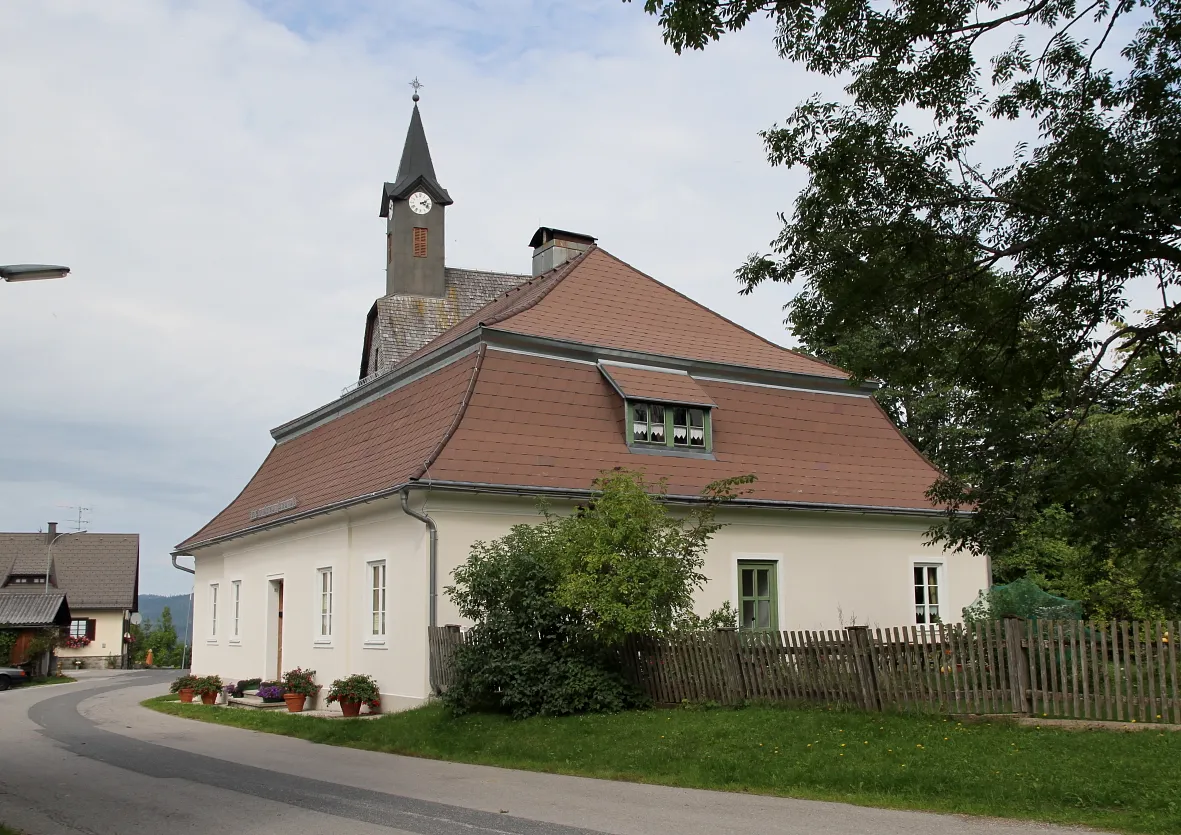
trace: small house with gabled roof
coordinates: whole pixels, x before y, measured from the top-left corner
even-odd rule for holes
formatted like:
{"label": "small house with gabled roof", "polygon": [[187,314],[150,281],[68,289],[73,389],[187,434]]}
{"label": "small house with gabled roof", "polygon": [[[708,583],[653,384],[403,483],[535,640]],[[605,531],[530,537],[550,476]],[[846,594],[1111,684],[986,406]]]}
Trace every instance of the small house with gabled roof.
{"label": "small house with gabled roof", "polygon": [[0,533],[0,607],[16,605],[16,599],[38,594],[45,598],[61,597],[68,620],[62,642],[54,652],[59,658],[72,666],[99,668],[127,666],[128,650],[124,637],[128,633],[130,616],[138,611],[139,579],[139,534],[75,532],[58,532],[56,523],[50,521],[47,532],[25,533]]}
{"label": "small house with gabled roof", "polygon": [[315,668],[322,683],[357,671],[375,675],[388,708],[412,706],[428,697],[427,627],[460,620],[442,590],[475,541],[499,538],[516,523],[537,521],[536,499],[569,508],[586,497],[597,474],[618,467],[642,470],[651,482],[665,481],[670,501],[691,502],[714,480],[753,473],[752,491],[722,509],[703,572],[710,578],[698,601],[702,613],[731,601],[744,629],[832,629],[851,622],[891,626],[952,620],[986,583],[983,560],[924,547],[924,532],[941,512],[925,494],[939,473],[901,434],[872,396],[873,385],[853,383],[841,369],[767,341],[614,256],[591,236],[545,227],[534,233],[532,274],[466,282],[475,272],[444,267],[442,223],[451,196],[437,182],[416,104],[397,182],[383,186],[381,215],[387,219],[387,291],[367,317],[360,379],[336,400],[272,430],[274,447],[236,498],[175,550],[195,558],[194,669],[231,678],[272,677],[295,666]]}

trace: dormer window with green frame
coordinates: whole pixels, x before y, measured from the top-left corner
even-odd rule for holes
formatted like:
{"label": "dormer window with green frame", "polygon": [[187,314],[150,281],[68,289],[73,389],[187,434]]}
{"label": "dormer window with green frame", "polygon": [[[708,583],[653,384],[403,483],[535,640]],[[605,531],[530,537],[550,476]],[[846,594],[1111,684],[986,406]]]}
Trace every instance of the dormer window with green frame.
{"label": "dormer window with green frame", "polygon": [[709,409],[698,407],[639,401],[627,401],[628,446],[660,447],[708,452],[712,450],[711,414]]}
{"label": "dormer window with green frame", "polygon": [[622,398],[624,408],[626,443],[633,451],[659,454],[711,456],[713,449],[713,412],[716,406],[712,398],[699,382],[683,370],[642,366],[604,361],[599,364],[603,376]]}

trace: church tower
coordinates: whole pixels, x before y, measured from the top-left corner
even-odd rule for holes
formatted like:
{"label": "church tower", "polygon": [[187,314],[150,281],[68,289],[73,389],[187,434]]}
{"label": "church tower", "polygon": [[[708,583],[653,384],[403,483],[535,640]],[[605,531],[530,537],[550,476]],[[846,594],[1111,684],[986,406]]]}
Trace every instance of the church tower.
{"label": "church tower", "polygon": [[418,105],[420,83],[414,79],[414,105],[395,182],[384,182],[379,215],[386,220],[386,293],[376,300],[367,314],[358,385],[385,373],[423,346],[506,291],[528,280],[531,276],[451,267],[445,264],[445,210],[453,201],[436,176]]}
{"label": "church tower", "polygon": [[444,249],[445,245],[445,210],[453,201],[437,180],[418,105],[419,96],[416,90],[413,96],[414,106],[395,182],[384,183],[380,213],[387,221],[386,250],[386,293],[441,298],[446,294]]}

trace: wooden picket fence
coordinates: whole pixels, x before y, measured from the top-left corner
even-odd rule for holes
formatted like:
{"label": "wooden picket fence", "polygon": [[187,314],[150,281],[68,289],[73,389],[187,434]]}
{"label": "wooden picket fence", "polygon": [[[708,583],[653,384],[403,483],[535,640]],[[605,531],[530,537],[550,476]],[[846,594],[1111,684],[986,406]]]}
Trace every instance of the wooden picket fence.
{"label": "wooden picket fence", "polygon": [[[1017,714],[1063,718],[1181,723],[1181,698],[1176,641],[1181,634],[1181,623],[1040,621],[1009,618],[1002,621],[876,629],[853,627],[830,631],[745,632],[725,630],[667,638],[635,636],[626,641],[619,654],[625,674],[658,704],[676,704],[685,701],[737,704],[748,701],[787,701],[838,704],[864,709],[930,713]],[[454,680],[450,657],[464,637],[455,626],[430,631],[431,685],[438,694]]]}

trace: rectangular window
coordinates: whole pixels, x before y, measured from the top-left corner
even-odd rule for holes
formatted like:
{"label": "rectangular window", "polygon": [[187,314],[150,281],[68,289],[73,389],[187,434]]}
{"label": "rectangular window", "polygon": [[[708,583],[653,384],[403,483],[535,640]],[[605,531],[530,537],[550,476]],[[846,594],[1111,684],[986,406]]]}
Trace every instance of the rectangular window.
{"label": "rectangular window", "polygon": [[695,449],[708,452],[710,432],[709,427],[709,412],[704,409],[681,406],[668,406],[654,403],[630,402],[628,406],[632,444]]}
{"label": "rectangular window", "polygon": [[371,590],[371,612],[372,616],[371,631],[371,637],[384,637],[386,633],[386,565],[384,561],[370,564]]}
{"label": "rectangular window", "polygon": [[392,232],[387,232],[387,266],[392,263],[393,257],[393,236]]}
{"label": "rectangular window", "polygon": [[776,574],[777,564],[773,562],[749,562],[743,561],[738,563],[739,581],[739,628],[747,630],[774,630],[778,629],[777,608],[777,591]]}
{"label": "rectangular window", "polygon": [[232,637],[237,638],[240,636],[240,610],[241,588],[241,581],[234,581],[232,584],[232,605],[233,609],[232,614],[233,618],[232,627]]}
{"label": "rectangular window", "polygon": [[211,624],[210,636],[215,638],[217,636],[218,624],[218,598],[219,584],[210,584],[210,602]]}
{"label": "rectangular window", "polygon": [[332,637],[333,597],[333,574],[332,569],[320,569],[318,573],[319,577],[318,587],[319,595],[319,629],[318,634],[320,638],[324,639]]}
{"label": "rectangular window", "polygon": [[414,227],[413,230],[413,257],[418,258],[423,258],[427,257],[427,228]]}
{"label": "rectangular window", "polygon": [[916,624],[936,624],[941,623],[939,581],[940,565],[914,565],[913,570]]}
{"label": "rectangular window", "polygon": [[85,619],[75,619],[71,621],[69,634],[71,638],[79,639],[88,637],[88,625],[89,621]]}

